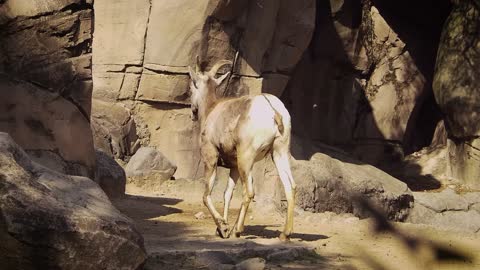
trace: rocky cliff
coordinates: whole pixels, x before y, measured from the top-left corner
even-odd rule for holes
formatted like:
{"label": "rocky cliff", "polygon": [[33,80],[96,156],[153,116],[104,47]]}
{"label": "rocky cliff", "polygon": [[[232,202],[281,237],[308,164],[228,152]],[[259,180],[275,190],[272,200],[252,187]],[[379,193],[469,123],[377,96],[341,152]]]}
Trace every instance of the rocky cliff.
{"label": "rocky cliff", "polygon": [[[141,145],[149,144],[158,148],[178,166],[176,177],[198,178],[202,176],[202,169],[199,162],[196,127],[190,119],[188,84],[188,66],[193,64],[196,55],[210,64],[220,59],[229,59],[235,62],[232,76],[220,94],[235,95],[250,93],[270,92],[280,95],[288,82],[290,75],[308,44],[314,29],[315,0],[291,1],[212,1],[208,0],[194,1],[154,1],[114,1],[95,1],[96,30],[93,46],[94,93],[93,122],[96,131],[95,122],[107,120],[115,126],[97,136],[96,144],[108,150],[117,157],[129,156]],[[108,113],[105,106],[115,109],[115,113]]]}
{"label": "rocky cliff", "polygon": [[50,0],[38,2],[11,1],[0,2],[0,131],[8,133],[41,164],[65,173],[94,177],[95,156],[90,126],[91,97],[92,91],[91,60],[91,49],[93,24],[92,17],[93,13],[91,1],[71,0]]}
{"label": "rocky cliff", "polygon": [[[187,66],[192,65],[197,54],[207,66],[220,59],[233,60],[232,74],[217,94],[229,96],[266,92],[281,96],[292,114],[294,133],[305,140],[326,143],[346,150],[362,161],[388,169],[391,164],[403,162],[408,155],[445,139],[448,132],[450,149],[449,172],[442,172],[443,176],[470,183],[476,173],[470,163],[478,164],[476,160],[465,157],[475,155],[476,128],[470,124],[475,100],[461,101],[473,105],[463,106],[460,112],[447,103],[463,88],[455,86],[446,75],[462,63],[466,80],[476,77],[475,58],[478,14],[476,1],[462,1],[458,5],[446,0],[417,3],[411,1],[395,2],[378,0],[284,1],[223,1],[219,0],[185,1],[160,1],[114,2],[95,1],[96,29],[93,47],[94,101],[92,120],[96,145],[114,156],[126,160],[141,146],[155,146],[177,165],[176,177],[198,178],[202,175],[197,148],[197,127],[190,120]],[[453,48],[465,47],[471,45],[464,58],[454,56]],[[456,45],[455,36],[468,37]],[[441,131],[446,118],[447,133]],[[456,85],[466,84],[465,80],[458,79]],[[446,65],[454,57],[456,65]],[[474,82],[469,89],[475,89]]]}
{"label": "rocky cliff", "polygon": [[[0,237],[5,243],[0,259],[9,268],[35,268],[37,262],[48,268],[79,268],[94,269],[99,265],[106,269],[141,267],[145,258],[143,242],[133,223],[114,208],[105,194],[121,197],[125,191],[126,175],[142,180],[141,186],[151,188],[150,178],[173,185],[183,181],[162,181],[168,178],[187,178],[184,193],[191,195],[203,174],[198,148],[198,124],[191,121],[188,68],[198,56],[206,68],[221,59],[231,60],[234,64],[219,71],[232,73],[217,92],[219,96],[271,93],[280,97],[291,112],[293,125],[292,166],[298,185],[297,206],[312,212],[352,213],[362,218],[369,216],[354,198],[359,194],[381,206],[391,220],[458,226],[458,216],[469,220],[459,225],[478,232],[478,193],[458,194],[454,191],[470,191],[480,188],[480,99],[480,2],[476,0],[389,1],[385,0],[189,0],[50,0],[38,1],[0,0],[0,149]],[[280,208],[283,194],[271,162],[267,159],[260,162],[254,169],[258,205],[269,211],[262,200],[274,200]],[[443,193],[410,192],[447,186]],[[124,165],[131,160],[126,173],[112,158]]]}
{"label": "rocky cliff", "polygon": [[[0,7],[0,59],[1,109],[0,130],[8,132],[33,158],[44,165],[64,173],[89,176],[94,174],[95,154],[93,144],[107,155],[127,162],[138,149],[146,146],[156,148],[176,167],[175,178],[200,178],[203,174],[198,152],[198,127],[190,118],[187,68],[198,55],[206,66],[220,59],[232,59],[231,75],[217,95],[232,96],[269,92],[281,97],[292,114],[293,131],[307,152],[294,151],[295,159],[310,160],[315,144],[322,143],[341,148],[361,161],[389,170],[391,164],[415,163],[415,174],[426,174],[423,165],[418,163],[423,152],[408,155],[424,148],[445,147],[449,150],[425,151],[436,155],[432,160],[440,160],[447,165],[433,170],[433,181],[440,182],[439,175],[478,188],[478,140],[476,86],[478,71],[478,1],[425,1],[419,4],[412,1],[395,2],[379,0],[281,1],[268,0],[134,1],[112,1],[50,0],[37,4],[25,4],[20,1],[3,1]],[[258,170],[265,177],[266,166]]]}

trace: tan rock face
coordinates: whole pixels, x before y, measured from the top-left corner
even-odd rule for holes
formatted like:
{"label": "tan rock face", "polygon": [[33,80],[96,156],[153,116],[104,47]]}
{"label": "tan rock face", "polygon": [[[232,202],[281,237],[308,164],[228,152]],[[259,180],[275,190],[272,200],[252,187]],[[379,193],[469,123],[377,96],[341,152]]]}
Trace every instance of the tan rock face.
{"label": "tan rock face", "polygon": [[152,0],[151,10],[146,37],[145,54],[144,66],[150,69],[154,69],[168,71],[174,71],[170,68],[182,68],[182,72],[187,72],[186,66],[190,64],[195,56],[197,43],[201,38],[201,30],[205,21],[206,16],[205,12],[209,1],[205,0],[190,1],[186,0],[171,1],[167,0]]}
{"label": "tan rock face", "polygon": [[197,122],[192,122],[190,108],[180,108],[176,105],[160,104],[153,105],[143,104],[139,104],[136,109],[135,114],[137,118],[141,119],[141,122],[145,124],[150,135],[150,145],[154,146],[178,167],[175,173],[176,178],[195,178],[203,177],[203,165],[200,161],[198,130]]}
{"label": "tan rock face", "polygon": [[[95,17],[95,30],[93,46],[93,51],[95,51],[94,59],[94,68],[100,65],[120,66],[120,70],[126,65],[141,65],[143,62],[143,58],[145,39],[145,34],[149,17],[150,8],[150,4],[148,0],[134,1],[123,0],[115,2],[114,6],[111,1],[95,1],[94,5]],[[94,69],[94,76],[98,74]]]}
{"label": "tan rock face", "polygon": [[[222,72],[232,69],[234,76],[217,93],[231,96],[265,92],[281,95],[288,82],[290,74],[309,42],[314,29],[315,4],[314,0],[290,1],[277,1],[267,0],[246,2],[242,1],[220,1],[216,0],[182,1],[154,0],[150,1],[98,1],[94,3],[96,20],[93,63],[94,77],[94,99],[131,109],[131,116],[136,122],[138,136],[142,146],[154,146],[178,166],[175,177],[197,177],[203,175],[198,153],[197,130],[190,118],[188,65],[193,65],[196,54],[210,66],[220,59],[229,59],[235,62],[235,66],[223,68]],[[119,117],[103,115],[112,120],[110,125],[97,125],[100,134],[116,133],[116,127],[124,125]],[[102,134],[96,141],[98,145],[109,145]],[[134,153],[123,149],[119,156],[129,156]],[[103,110],[101,114],[108,114],[108,110]]]}
{"label": "tan rock face", "polygon": [[479,149],[480,143],[480,89],[480,7],[473,1],[460,1],[454,7],[444,27],[438,51],[433,87],[436,100],[445,115],[446,129],[449,136],[448,147],[449,176],[462,181],[472,187],[480,188],[480,153]]}
{"label": "tan rock face", "polygon": [[376,63],[372,68],[373,70],[370,79],[366,81],[365,93],[372,110],[362,122],[362,119],[356,128],[354,137],[358,138],[379,139],[383,139],[401,142],[403,141],[409,119],[417,100],[424,90],[425,82],[425,78],[420,72],[413,59],[405,47],[406,45],[399,37],[383,18],[375,7],[371,7],[370,13],[365,16],[371,20],[374,39],[372,43],[366,45],[367,52],[371,55],[369,61]]}
{"label": "tan rock face", "polygon": [[79,4],[82,0],[44,0],[46,1],[38,2],[12,1],[5,1],[0,8],[0,24],[4,23],[12,19],[22,16],[31,17],[39,15],[53,11],[58,11],[69,5],[74,4]]}
{"label": "tan rock face", "polygon": [[92,7],[83,1],[75,0],[50,0],[32,3],[22,1],[10,0],[0,6],[0,26],[3,30],[0,35],[0,72],[5,74],[0,79],[0,104],[3,116],[0,122],[0,130],[8,133],[38,161],[42,164],[69,174],[93,176],[95,159],[89,120],[91,108],[92,82],[91,73]]}
{"label": "tan rock face", "polygon": [[[0,100],[0,112],[2,116],[0,123],[0,130],[7,132],[26,150],[32,153],[39,162],[51,168],[58,169],[62,172],[77,175],[90,175],[95,162],[92,137],[89,124],[85,117],[75,105],[57,94],[48,92],[31,84],[11,80],[3,74],[0,78]],[[55,162],[56,158],[60,158],[61,163]]]}
{"label": "tan rock face", "polygon": [[[46,168],[32,161],[29,157],[13,140],[8,134],[0,132],[0,177],[2,184],[0,191],[0,209],[2,213],[0,217],[2,246],[0,261],[3,269],[90,269],[138,269],[147,258],[142,237],[136,229],[132,221],[117,210],[110,202],[105,194],[95,182],[85,177],[65,175]],[[102,178],[101,185],[106,179]]]}

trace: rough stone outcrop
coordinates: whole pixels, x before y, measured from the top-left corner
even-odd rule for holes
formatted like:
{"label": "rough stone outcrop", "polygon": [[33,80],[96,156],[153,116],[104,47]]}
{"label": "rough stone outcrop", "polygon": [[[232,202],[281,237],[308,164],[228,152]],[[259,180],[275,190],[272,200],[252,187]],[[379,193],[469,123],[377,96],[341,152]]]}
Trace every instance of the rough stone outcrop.
{"label": "rough stone outcrop", "polygon": [[432,225],[436,227],[476,233],[480,232],[480,192],[457,193],[449,188],[439,192],[414,192],[415,203],[406,221],[408,222]]}
{"label": "rough stone outcrop", "polygon": [[[189,80],[187,66],[194,63],[196,54],[210,65],[220,59],[230,59],[235,63],[232,69],[233,75],[219,94],[236,95],[251,93],[270,92],[280,95],[288,82],[289,76],[309,42],[314,28],[315,0],[285,1],[264,0],[247,2],[242,0],[229,1],[219,0],[180,1],[144,0],[135,2],[123,1],[112,6],[113,1],[95,1],[95,37],[93,47],[93,74],[95,83],[93,97],[109,104],[119,103],[130,110],[136,126],[140,145],[157,147],[178,165],[176,177],[198,178],[204,173],[199,163],[197,129],[190,119],[188,84]],[[120,157],[133,155],[134,150],[129,152],[126,146],[121,148]],[[112,117],[114,126],[122,126],[120,118]],[[114,129],[106,127],[103,133],[115,133]],[[238,86],[240,90],[234,90],[232,86]],[[99,140],[106,142],[102,134]],[[122,44],[122,48],[118,50],[118,44]]]}
{"label": "rough stone outcrop", "polygon": [[91,126],[93,135],[95,148],[103,151],[113,157],[122,159],[126,156],[130,156],[137,150],[140,145],[140,140],[138,139],[136,126],[130,110],[121,104],[113,104],[96,99],[92,99],[92,105]]}
{"label": "rough stone outcrop", "polygon": [[33,84],[12,79],[9,75],[0,74],[0,124],[0,130],[7,132],[38,162],[50,168],[63,173],[78,175],[93,175],[93,169],[95,165],[95,160],[91,130],[88,121],[77,107],[57,93],[47,91],[43,88]]}
{"label": "rough stone outcrop", "polygon": [[76,176],[69,176],[56,172],[31,161],[27,154],[18,146],[8,134],[0,132],[0,212],[0,239],[2,243],[0,255],[0,264],[4,269],[138,269],[143,263],[146,257],[142,236],[137,232],[131,220],[119,212],[110,202],[98,185],[88,178]]}
{"label": "rough stone outcrop", "polygon": [[296,161],[292,162],[292,171],[298,185],[298,205],[307,211],[318,212],[331,211],[337,213],[352,213],[361,218],[369,216],[358,204],[355,200],[357,196],[367,197],[373,204],[383,210],[391,220],[400,221],[404,220],[408,214],[413,203],[413,197],[409,189],[406,184],[382,171],[370,165],[362,164],[355,164],[355,160],[347,160],[341,161],[324,154],[317,153],[308,161]]}
{"label": "rough stone outcrop", "polygon": [[443,112],[445,116],[446,129],[449,137],[448,144],[448,160],[450,176],[461,180],[472,187],[479,188],[480,182],[480,78],[480,4],[476,1],[457,1],[445,24],[440,42],[437,58],[433,86],[436,101]]}
{"label": "rough stone outcrop", "polygon": [[[433,65],[434,58],[429,56],[440,29],[443,17],[438,11],[431,13],[431,20],[439,23],[425,24],[425,28],[414,27],[414,22],[421,22],[424,15],[420,10],[431,9],[426,5],[419,5],[417,10],[408,9],[409,19],[413,22],[398,23],[408,3],[396,3],[389,1],[353,1],[333,0],[318,2],[316,27],[311,43],[294,72],[283,97],[292,115],[293,129],[296,134],[309,138],[340,147],[353,153],[362,160],[375,164],[401,160],[405,151],[411,151],[410,146],[413,134],[417,137],[428,136],[412,129],[417,127],[417,117],[426,99],[430,98],[432,90],[428,87],[431,74],[429,67]],[[421,42],[411,41],[420,35],[424,37]],[[435,121],[435,117],[431,117],[429,121]],[[443,2],[438,5],[444,6]]]}
{"label": "rough stone outcrop", "polygon": [[[31,2],[8,0],[0,5],[0,72],[2,76],[0,107],[4,110],[0,123],[0,131],[8,132],[23,147],[37,157],[37,161],[51,167],[62,168],[70,174],[93,176],[95,159],[89,121],[91,106],[92,83],[91,70],[92,12],[91,1],[79,0],[51,0]],[[27,86],[17,80],[26,81],[34,85]]]}
{"label": "rough stone outcrop", "polygon": [[[308,142],[294,138],[293,143],[293,154],[301,159],[291,159],[292,174],[297,185],[297,205],[303,209],[312,212],[318,212],[331,211],[337,213],[352,213],[361,218],[369,217],[367,213],[361,208],[357,200],[358,196],[368,199],[377,207],[386,213],[389,219],[402,222],[408,215],[414,201],[412,193],[405,183],[372,166],[351,158],[348,154],[338,149],[322,145],[314,145]],[[254,171],[253,177],[255,180],[257,201],[280,202],[284,196],[283,186],[278,179],[278,175],[272,162],[268,159],[264,164],[260,164]]]}

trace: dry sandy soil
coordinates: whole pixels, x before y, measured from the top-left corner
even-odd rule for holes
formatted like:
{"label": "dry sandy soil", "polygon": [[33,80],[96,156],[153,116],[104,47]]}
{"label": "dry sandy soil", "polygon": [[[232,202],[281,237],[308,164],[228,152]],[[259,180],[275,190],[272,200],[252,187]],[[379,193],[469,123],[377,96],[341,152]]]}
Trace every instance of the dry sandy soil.
{"label": "dry sandy soil", "polygon": [[[394,223],[399,229],[411,235],[418,236],[469,255],[471,259],[470,263],[448,261],[442,264],[434,263],[428,248],[412,251],[408,249],[396,238],[390,235],[372,233],[371,219],[360,220],[350,215],[337,215],[330,213],[314,214],[296,210],[295,223],[295,233],[289,243],[282,243],[277,238],[283,227],[284,217],[272,208],[257,205],[251,208],[247,216],[245,233],[241,238],[221,239],[215,235],[215,226],[202,203],[198,194],[183,192],[170,193],[149,191],[128,185],[127,196],[114,202],[119,209],[134,220],[140,232],[144,235],[146,248],[149,254],[145,269],[234,269],[232,265],[248,258],[258,257],[266,259],[266,269],[480,269],[480,235],[449,231],[445,231],[422,225]],[[234,198],[231,213],[231,221],[238,212],[240,199]],[[205,218],[199,220],[194,216],[199,212],[205,212]],[[220,196],[216,195],[218,209],[222,210]],[[254,209],[266,209],[259,212]]]}

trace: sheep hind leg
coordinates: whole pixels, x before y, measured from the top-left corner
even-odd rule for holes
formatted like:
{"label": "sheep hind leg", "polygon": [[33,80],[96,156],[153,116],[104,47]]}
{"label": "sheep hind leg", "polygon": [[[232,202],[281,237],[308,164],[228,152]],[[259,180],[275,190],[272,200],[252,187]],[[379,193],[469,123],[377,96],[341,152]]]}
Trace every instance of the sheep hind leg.
{"label": "sheep hind leg", "polygon": [[253,185],[253,179],[251,173],[254,161],[253,155],[245,155],[238,161],[238,168],[239,176],[242,182],[243,188],[243,200],[241,208],[234,228],[236,237],[240,237],[241,234],[244,230],[244,225],[245,217],[249,207],[250,203],[253,199],[255,195]]}
{"label": "sheep hind leg", "polygon": [[289,158],[288,152],[282,152],[274,151],[273,155],[273,159],[285,191],[288,206],[287,207],[287,213],[284,230],[279,236],[280,240],[285,241],[289,240],[290,237],[293,232],[293,218],[295,203],[296,184],[294,182],[288,158]]}

